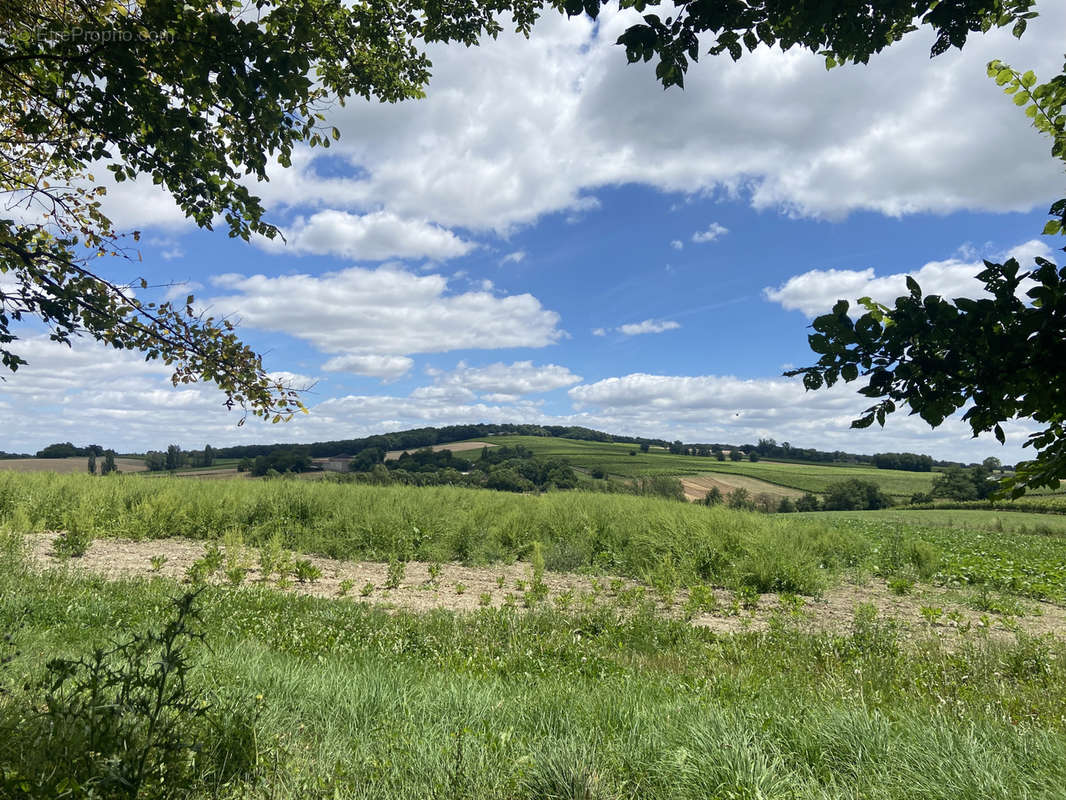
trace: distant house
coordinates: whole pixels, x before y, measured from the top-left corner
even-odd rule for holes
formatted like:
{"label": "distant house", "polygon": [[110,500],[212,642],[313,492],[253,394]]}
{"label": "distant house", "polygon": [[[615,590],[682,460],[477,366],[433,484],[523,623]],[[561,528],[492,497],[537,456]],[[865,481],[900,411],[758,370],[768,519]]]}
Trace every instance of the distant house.
{"label": "distant house", "polygon": [[352,455],[341,454],[324,459],[316,460],[323,470],[328,471],[344,473],[349,471],[350,464],[353,459]]}

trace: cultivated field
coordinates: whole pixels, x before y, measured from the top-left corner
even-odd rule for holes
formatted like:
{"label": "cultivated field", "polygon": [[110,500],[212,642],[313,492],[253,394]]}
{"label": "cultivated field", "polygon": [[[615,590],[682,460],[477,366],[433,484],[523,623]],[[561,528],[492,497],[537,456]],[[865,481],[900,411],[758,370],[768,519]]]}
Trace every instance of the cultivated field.
{"label": "cultivated field", "polygon": [[[477,451],[478,454],[483,448],[496,446],[492,444],[480,441],[470,441],[464,442],[432,446],[430,449],[437,451],[448,450],[454,453],[461,453],[469,451]],[[397,460],[405,452],[410,452],[420,448],[414,448],[410,451],[400,450],[396,450],[388,451],[385,455],[385,460]]]}
{"label": "cultivated field", "polygon": [[[72,458],[60,458],[0,459],[0,470],[19,472],[53,472],[66,474],[77,473],[87,473],[88,458],[84,457],[74,457]],[[123,473],[147,471],[143,459],[125,458],[115,458],[115,465]],[[98,472],[102,461],[102,457],[97,458],[97,468]]]}
{"label": "cultivated field", "polygon": [[[501,800],[763,798],[767,800],[1061,798],[1066,778],[1066,537],[1062,517],[982,511],[912,511],[770,516],[633,496],[558,492],[537,496],[441,487],[418,488],[288,480],[195,482],[172,478],[0,473],[0,624],[10,636],[0,659],[0,796],[55,798],[75,785],[104,797],[117,780],[140,774],[148,786],[179,786],[192,798],[497,798]],[[164,632],[106,656],[108,641],[147,631]],[[190,589],[194,615],[178,615],[171,601]],[[160,664],[168,664],[172,694],[156,692]]]}
{"label": "cultivated field", "polygon": [[718,461],[714,458],[674,455],[666,451],[653,449],[644,454],[634,445],[573,440],[547,437],[499,436],[492,439],[498,445],[521,445],[531,450],[538,456],[567,458],[574,466],[586,469],[599,468],[612,475],[631,477],[646,475],[670,475],[681,476],[705,473],[747,476],[768,483],[802,492],[821,493],[832,483],[852,478],[859,478],[877,483],[884,492],[899,499],[909,499],[915,492],[928,492],[936,473],[920,473],[847,465],[825,465],[767,461],[749,462]]}

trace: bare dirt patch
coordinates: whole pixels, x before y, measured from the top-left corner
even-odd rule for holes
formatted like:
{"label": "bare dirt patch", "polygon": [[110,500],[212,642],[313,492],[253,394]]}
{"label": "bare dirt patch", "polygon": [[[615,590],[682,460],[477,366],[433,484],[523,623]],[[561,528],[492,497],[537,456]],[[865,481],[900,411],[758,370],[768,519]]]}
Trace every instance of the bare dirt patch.
{"label": "bare dirt patch", "polygon": [[746,476],[721,473],[717,473],[712,476],[705,474],[681,477],[680,479],[685,490],[686,499],[690,501],[702,500],[707,492],[716,487],[725,495],[734,490],[740,488],[747,490],[753,497],[760,494],[768,494],[778,501],[783,498],[795,499],[802,496],[804,492],[770,483],[762,480]]}
{"label": "bare dirt patch", "polygon": [[[7,470],[23,472],[54,472],[66,474],[73,473],[87,473],[88,457],[74,457],[66,458],[0,459],[0,470]],[[116,458],[114,463],[120,472],[143,472],[147,469],[144,461],[140,459]],[[99,470],[104,457],[97,457],[97,470]]]}
{"label": "bare dirt patch", "polygon": [[[690,594],[679,590],[669,602],[651,587],[623,578],[546,572],[543,579],[548,595],[543,601],[565,610],[609,606],[630,611],[642,601],[652,601],[661,614],[685,619],[721,634],[765,630],[775,615],[783,615],[807,631],[845,633],[852,631],[857,608],[865,604],[873,605],[879,618],[895,620],[907,634],[929,633],[947,641],[975,629],[1006,637],[1017,631],[1066,637],[1066,608],[1049,603],[1023,601],[1026,612],[1022,617],[980,613],[964,604],[956,592],[922,583],[911,595],[894,595],[881,579],[841,584],[818,599],[760,595],[753,607],[745,607],[731,590],[713,588],[714,611],[694,614],[686,607]],[[279,589],[276,577],[266,582],[257,568],[257,552],[246,548],[242,555],[247,570],[242,585],[262,585],[281,591],[324,597],[345,597],[416,612],[433,610],[470,611],[480,607],[522,606],[531,582],[531,566],[524,562],[473,568],[454,563],[434,565],[423,562],[406,562],[403,578],[395,588],[386,588],[388,564],[348,561],[309,556],[309,560],[321,570],[322,577],[313,582],[295,582]],[[84,556],[64,562],[71,568],[114,579],[157,576],[184,581],[188,568],[206,552],[204,542],[180,538],[146,541],[107,538],[95,540]],[[52,547],[58,533],[26,535],[31,554],[41,569],[61,564]],[[151,558],[166,557],[159,570],[152,569]]]}
{"label": "bare dirt patch", "polygon": [[[479,450],[485,447],[495,447],[496,445],[484,442],[463,442],[457,443],[432,446],[431,450],[436,451],[448,450],[452,452],[463,452],[473,450]],[[398,450],[388,451],[385,455],[385,460],[398,460],[404,452],[413,452],[416,450],[426,448],[412,448],[408,450]]]}

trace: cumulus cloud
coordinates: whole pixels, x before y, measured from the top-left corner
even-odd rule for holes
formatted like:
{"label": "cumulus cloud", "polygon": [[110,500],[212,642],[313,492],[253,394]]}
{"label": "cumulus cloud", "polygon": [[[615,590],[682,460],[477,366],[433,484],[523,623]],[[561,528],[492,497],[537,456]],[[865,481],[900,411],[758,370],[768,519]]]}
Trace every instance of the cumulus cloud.
{"label": "cumulus cloud", "polygon": [[396,355],[364,354],[353,354],[334,357],[328,360],[321,366],[324,371],[345,372],[364,376],[381,378],[387,380],[396,380],[409,372],[414,363],[412,359],[406,356]]}
{"label": "cumulus cloud", "polygon": [[648,334],[655,334],[677,329],[681,327],[680,322],[664,320],[647,319],[639,323],[630,323],[619,326],[616,330],[623,335],[630,336]]}
{"label": "cumulus cloud", "polygon": [[692,236],[693,243],[709,243],[714,241],[729,232],[729,229],[716,222],[712,222],[706,230],[696,232]]}
{"label": "cumulus cloud", "polygon": [[479,393],[488,393],[489,399],[512,401],[524,395],[546,392],[576,384],[582,380],[581,376],[573,374],[567,367],[554,364],[536,365],[531,361],[521,361],[508,364],[498,362],[481,367],[472,367],[463,362],[459,363],[454,370],[446,372],[432,371],[438,386],[460,386]]}
{"label": "cumulus cloud", "polygon": [[[926,295],[935,294],[949,298],[964,297],[974,298],[984,295],[983,285],[975,278],[985,267],[982,261],[973,262],[954,259],[931,261],[916,270],[877,277],[873,268],[858,270],[812,270],[790,278],[781,286],[764,288],[763,295],[767,300],[781,304],[786,310],[798,310],[810,317],[827,312],[839,298],[853,301],[858,298],[868,296],[878,302],[890,304],[898,297],[907,294],[906,277],[914,277]],[[1031,240],[1008,251],[1004,256],[1018,258],[1021,264],[1031,266],[1034,256],[1051,257],[1051,250],[1045,243],[1038,240]]]}
{"label": "cumulus cloud", "polygon": [[527,253],[522,250],[509,253],[498,262],[501,266],[508,263],[521,263],[526,257]]}
{"label": "cumulus cloud", "polygon": [[240,317],[245,326],[286,333],[307,341],[322,352],[343,355],[401,355],[443,352],[459,349],[493,349],[515,347],[542,347],[557,342],[565,333],[558,328],[559,314],[543,308],[538,300],[530,294],[499,296],[483,291],[449,294],[447,277],[437,274],[417,275],[401,269],[383,267],[373,270],[355,267],[319,276],[306,275],[268,276],[220,275],[213,280],[216,286],[232,293],[212,300],[213,305]]}
{"label": "cumulus cloud", "polygon": [[444,260],[464,255],[472,250],[475,245],[461,239],[449,230],[422,220],[403,219],[391,212],[379,211],[361,215],[335,210],[326,210],[314,214],[307,219],[300,217],[284,231],[286,241],[258,237],[255,241],[261,247],[273,252],[309,253],[318,255],[329,254],[362,261],[380,261],[393,258],[430,258],[436,260]]}
{"label": "cumulus cloud", "polygon": [[670,242],[670,246],[674,249],[679,251],[684,249],[684,244],[681,240],[675,239]]}

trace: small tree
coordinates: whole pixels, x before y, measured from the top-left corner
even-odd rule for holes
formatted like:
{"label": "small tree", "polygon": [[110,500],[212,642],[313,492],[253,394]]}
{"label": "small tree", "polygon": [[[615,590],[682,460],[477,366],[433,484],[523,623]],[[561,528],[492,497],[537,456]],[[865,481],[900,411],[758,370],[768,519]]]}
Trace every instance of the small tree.
{"label": "small tree", "polygon": [[759,462],[759,454],[755,450],[751,450],[748,455],[750,462]]}
{"label": "small tree", "polygon": [[104,454],[104,460],[101,469],[101,475],[107,475],[114,472],[117,472],[117,468],[115,462],[115,452],[112,450],[107,450]]}
{"label": "small tree", "polygon": [[649,452],[650,447],[649,443],[645,442],[644,442],[640,444],[640,452],[645,453]]}
{"label": "small tree", "polygon": [[213,465],[215,454],[214,449],[208,444],[206,444],[203,451],[202,464],[205,467],[209,467]]}
{"label": "small tree", "polygon": [[821,505],[818,496],[808,492],[796,501],[796,511],[803,512],[818,511]]}
{"label": "small tree", "polygon": [[179,446],[175,444],[168,445],[166,453],[165,466],[166,470],[175,470],[182,465],[183,455]]}
{"label": "small tree", "polygon": [[95,475],[96,471],[96,455],[94,451],[90,450],[88,458],[87,467],[89,474]]}
{"label": "small tree", "polygon": [[706,494],[701,502],[703,505],[710,506],[719,505],[723,503],[723,496],[721,491],[717,486],[713,486]]}
{"label": "small tree", "polygon": [[742,460],[743,456],[742,452],[737,448],[732,448],[730,451],[730,460],[734,462],[738,462]]}

